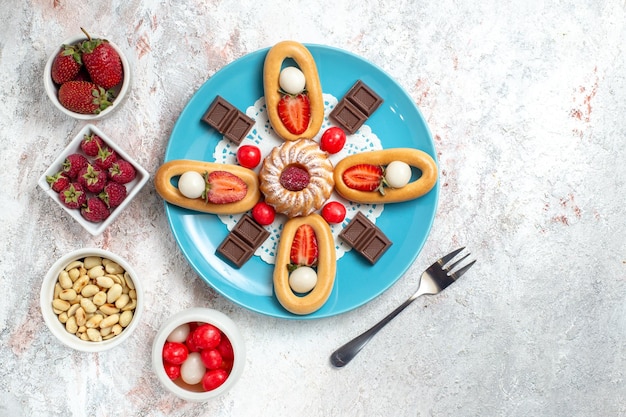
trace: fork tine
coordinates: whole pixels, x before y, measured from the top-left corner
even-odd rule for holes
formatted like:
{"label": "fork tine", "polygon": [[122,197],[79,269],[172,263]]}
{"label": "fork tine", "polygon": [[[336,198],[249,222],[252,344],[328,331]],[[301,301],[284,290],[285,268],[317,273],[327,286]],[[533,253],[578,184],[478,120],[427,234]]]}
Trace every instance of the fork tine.
{"label": "fork tine", "polygon": [[452,259],[466,247],[462,247],[444,256],[436,262],[443,266],[444,265],[449,261]]}
{"label": "fork tine", "polygon": [[470,255],[469,253],[464,256],[450,265],[444,267],[443,269],[447,271],[451,271],[465,259]]}
{"label": "fork tine", "polygon": [[475,260],[471,262],[458,270],[454,272],[449,274],[454,280],[457,280],[459,278],[473,266],[476,261],[477,260]]}

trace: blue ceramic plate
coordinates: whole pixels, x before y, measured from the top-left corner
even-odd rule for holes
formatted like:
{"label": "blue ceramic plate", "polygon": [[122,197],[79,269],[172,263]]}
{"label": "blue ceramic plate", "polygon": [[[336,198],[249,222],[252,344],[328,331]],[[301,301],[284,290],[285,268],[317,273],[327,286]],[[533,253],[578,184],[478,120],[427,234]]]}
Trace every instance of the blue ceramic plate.
{"label": "blue ceramic plate", "polygon": [[[350,251],[338,260],[335,286],[327,303],[318,311],[306,316],[293,315],[284,309],[273,296],[272,275],[273,267],[255,256],[239,269],[235,269],[215,255],[215,250],[228,234],[227,228],[216,215],[195,212],[165,203],[166,213],[174,236],[185,257],[200,277],[226,298],[253,311],[275,317],[298,319],[309,319],[333,316],[361,306],[382,293],[397,281],[414,261],[422,248],[430,231],[436,210],[439,188],[438,184],[425,196],[409,202],[386,205],[376,224],[394,243],[373,267],[354,251]],[[434,144],[427,125],[415,104],[403,89],[388,75],[364,59],[342,50],[320,45],[307,45],[316,62],[324,93],[332,94],[339,100],[357,80],[361,79],[385,100],[366,123],[378,137],[384,148],[411,147],[423,150],[436,159]],[[190,100],[175,124],[165,155],[165,161],[184,159],[214,161],[213,150],[223,136],[200,120],[216,95],[220,95],[243,111],[263,96],[262,70],[267,48],[247,55],[224,67],[204,83]]]}

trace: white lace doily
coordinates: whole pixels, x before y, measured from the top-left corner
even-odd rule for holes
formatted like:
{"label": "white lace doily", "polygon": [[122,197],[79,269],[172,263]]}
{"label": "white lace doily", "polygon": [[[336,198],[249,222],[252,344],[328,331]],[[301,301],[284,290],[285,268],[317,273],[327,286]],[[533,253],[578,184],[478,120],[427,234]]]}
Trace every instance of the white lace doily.
{"label": "white lace doily", "polygon": [[[271,127],[267,113],[264,98],[262,97],[251,106],[246,109],[246,114],[254,119],[255,123],[245,139],[238,145],[251,144],[256,145],[261,151],[262,158],[269,154],[272,149],[282,144],[283,140],[276,135]],[[338,235],[359,210],[373,222],[382,214],[385,205],[373,205],[353,203],[344,199],[334,191],[328,201],[339,201],[345,206],[347,211],[346,218],[342,224],[330,225],[334,238],[338,260],[351,248],[338,238]],[[339,161],[349,155],[362,152],[383,149],[378,137],[372,132],[370,127],[365,124],[352,135],[347,136],[346,144],[341,151],[333,155],[328,156],[334,166]],[[281,231],[283,225],[287,219],[286,215],[277,214],[275,221],[264,228],[270,232],[269,238],[256,250],[255,254],[268,264],[274,264]],[[216,162],[228,164],[237,164],[236,154],[238,146],[224,137],[217,145],[213,156]],[[331,126],[328,116],[339,100],[329,94],[324,94],[325,117],[321,128],[317,136],[312,139],[318,142],[324,131]],[[238,215],[219,215],[220,220],[226,225],[230,232],[242,216]],[[261,164],[254,170],[258,172]]]}

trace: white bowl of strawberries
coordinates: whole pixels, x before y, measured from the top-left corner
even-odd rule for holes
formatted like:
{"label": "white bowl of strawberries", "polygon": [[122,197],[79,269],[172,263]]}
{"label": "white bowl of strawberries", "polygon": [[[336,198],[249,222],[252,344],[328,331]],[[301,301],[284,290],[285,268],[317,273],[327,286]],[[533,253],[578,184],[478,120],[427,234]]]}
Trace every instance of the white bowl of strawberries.
{"label": "white bowl of strawberries", "polygon": [[94,125],[86,124],[45,172],[39,177],[38,185],[72,217],[77,221],[91,234],[95,236],[100,235],[124,209],[149,179],[149,173],[133,159],[108,136]]}
{"label": "white bowl of strawberries", "polygon": [[44,84],[47,95],[56,107],[65,114],[80,120],[97,120],[108,116],[121,105],[129,90],[131,81],[130,66],[127,59],[121,49],[114,43],[106,39],[93,37],[81,28],[85,34],[66,39],[50,56],[46,64],[44,72]]}

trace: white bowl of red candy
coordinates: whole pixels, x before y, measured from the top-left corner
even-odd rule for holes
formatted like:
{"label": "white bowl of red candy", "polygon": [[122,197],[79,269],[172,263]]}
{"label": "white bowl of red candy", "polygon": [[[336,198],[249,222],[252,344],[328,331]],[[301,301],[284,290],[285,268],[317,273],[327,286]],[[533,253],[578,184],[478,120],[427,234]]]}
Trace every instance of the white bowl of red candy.
{"label": "white bowl of red candy", "polygon": [[234,322],[224,314],[216,310],[205,308],[192,308],[175,314],[162,325],[155,338],[152,351],[152,363],[154,371],[161,383],[168,391],[182,399],[199,402],[208,400],[224,393],[233,387],[242,374],[245,362],[245,346],[243,338]]}

